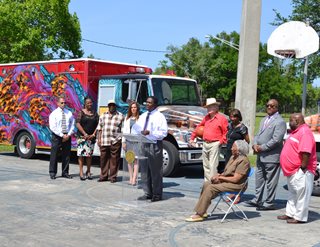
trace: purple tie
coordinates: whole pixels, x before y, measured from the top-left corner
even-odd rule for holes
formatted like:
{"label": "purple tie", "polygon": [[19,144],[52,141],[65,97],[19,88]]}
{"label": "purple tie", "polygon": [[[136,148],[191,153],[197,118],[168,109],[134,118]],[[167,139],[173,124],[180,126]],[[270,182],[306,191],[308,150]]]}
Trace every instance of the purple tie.
{"label": "purple tie", "polygon": [[149,119],[151,112],[148,112],[146,119],[146,121],[144,125],[143,131],[145,131],[147,127],[149,120]]}

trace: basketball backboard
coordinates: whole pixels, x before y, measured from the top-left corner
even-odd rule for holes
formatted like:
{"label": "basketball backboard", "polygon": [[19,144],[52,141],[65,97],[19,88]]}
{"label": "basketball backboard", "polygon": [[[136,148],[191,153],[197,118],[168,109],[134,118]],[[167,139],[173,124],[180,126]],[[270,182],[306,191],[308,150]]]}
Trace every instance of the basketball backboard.
{"label": "basketball backboard", "polygon": [[296,58],[303,58],[319,50],[319,37],[316,31],[310,26],[303,22],[297,21],[291,21],[285,23],[281,25],[273,31],[268,40],[267,45],[267,52],[271,55],[281,58],[295,57]]}

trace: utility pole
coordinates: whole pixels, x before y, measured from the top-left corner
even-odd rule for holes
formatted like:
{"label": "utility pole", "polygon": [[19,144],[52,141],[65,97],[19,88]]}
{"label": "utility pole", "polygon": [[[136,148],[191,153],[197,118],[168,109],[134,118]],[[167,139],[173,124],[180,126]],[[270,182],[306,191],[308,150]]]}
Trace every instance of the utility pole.
{"label": "utility pole", "polygon": [[241,26],[240,37],[239,52],[238,65],[236,89],[235,106],[237,108],[242,112],[243,122],[249,129],[250,140],[252,141],[254,136],[255,119],[256,107],[257,85],[259,54],[260,33],[261,11],[261,0],[243,0],[242,9]]}

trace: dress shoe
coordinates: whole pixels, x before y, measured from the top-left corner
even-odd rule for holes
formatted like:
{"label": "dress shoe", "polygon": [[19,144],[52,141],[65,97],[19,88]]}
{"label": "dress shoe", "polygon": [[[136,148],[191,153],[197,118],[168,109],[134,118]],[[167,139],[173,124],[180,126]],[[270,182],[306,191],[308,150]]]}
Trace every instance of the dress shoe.
{"label": "dress shoe", "polygon": [[290,224],[300,224],[305,223],[305,222],[297,220],[293,218],[291,219],[287,219],[287,223]]}
{"label": "dress shoe", "polygon": [[293,218],[286,215],[280,215],[276,217],[278,218],[276,219],[282,220],[286,220],[291,219]]}
{"label": "dress shoe", "polygon": [[259,207],[259,204],[254,202],[250,200],[248,201],[243,202],[245,206],[250,207]]}
{"label": "dress shoe", "polygon": [[50,175],[50,178],[53,180],[57,179],[56,178],[56,176],[54,175]]}
{"label": "dress shoe", "polygon": [[93,178],[91,173],[86,172],[86,177],[88,180],[92,180]]}
{"label": "dress shoe", "polygon": [[80,180],[83,181],[87,180],[86,179],[86,177],[84,176],[80,176]]}
{"label": "dress shoe", "polygon": [[153,196],[151,200],[151,202],[155,202],[160,201],[163,199],[159,196]]}
{"label": "dress shoe", "polygon": [[273,206],[266,206],[260,205],[262,206],[259,206],[255,209],[258,211],[264,211],[275,210],[277,209]]}
{"label": "dress shoe", "polygon": [[154,197],[152,197],[148,195],[144,195],[139,197],[136,199],[141,201],[145,200],[149,200],[153,198]]}
{"label": "dress shoe", "polygon": [[106,179],[100,178],[96,181],[99,182],[106,182],[108,180]]}
{"label": "dress shoe", "polygon": [[68,174],[63,174],[62,177],[68,179],[72,179],[72,176]]}

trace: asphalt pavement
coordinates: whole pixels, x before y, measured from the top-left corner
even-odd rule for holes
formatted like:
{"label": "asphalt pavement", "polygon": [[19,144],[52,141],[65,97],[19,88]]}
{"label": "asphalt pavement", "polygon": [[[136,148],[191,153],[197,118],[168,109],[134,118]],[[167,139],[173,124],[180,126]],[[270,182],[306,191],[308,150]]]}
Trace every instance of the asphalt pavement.
{"label": "asphalt pavement", "polygon": [[[139,196],[144,194],[139,186],[129,186],[126,181],[121,181],[125,175],[124,171],[119,171],[118,182],[113,184],[108,182],[97,183],[100,168],[96,165],[92,169],[94,180],[80,181],[78,167],[75,159],[70,166],[70,174],[74,175],[73,179],[66,179],[58,176],[56,180],[50,180],[48,172],[49,157],[44,155],[27,160],[19,158],[11,153],[0,153],[0,246],[112,246],[176,246],[282,246],[320,246],[320,197],[312,197],[308,223],[292,225],[276,219],[277,215],[283,214],[287,197],[286,180],[282,175],[280,179],[277,194],[277,210],[271,211],[257,211],[251,207],[245,207],[242,203],[238,204],[245,212],[250,220],[246,221],[238,218],[232,213],[227,217],[224,223],[219,223],[223,216],[223,212],[218,211],[206,221],[193,223],[185,222],[184,219],[191,215],[194,206],[197,201],[203,180],[202,175],[202,169],[198,166],[191,166],[180,169],[174,177],[164,178],[164,193],[162,201],[153,203],[135,200]],[[254,176],[251,176],[248,189],[241,200],[247,200],[252,198],[254,193]],[[220,209],[227,209],[222,203]],[[61,172],[61,163],[57,171]]]}

